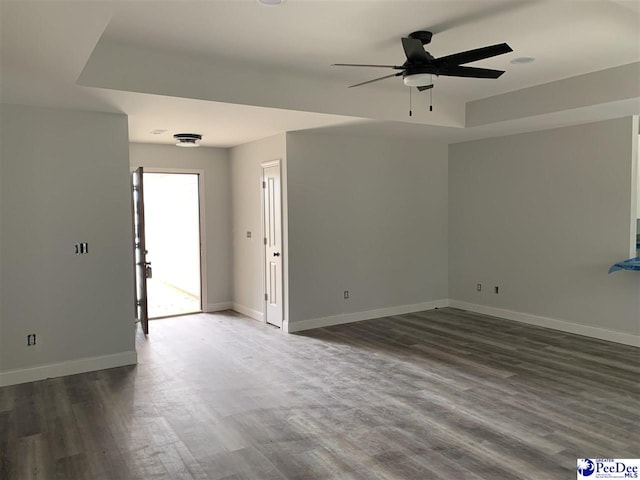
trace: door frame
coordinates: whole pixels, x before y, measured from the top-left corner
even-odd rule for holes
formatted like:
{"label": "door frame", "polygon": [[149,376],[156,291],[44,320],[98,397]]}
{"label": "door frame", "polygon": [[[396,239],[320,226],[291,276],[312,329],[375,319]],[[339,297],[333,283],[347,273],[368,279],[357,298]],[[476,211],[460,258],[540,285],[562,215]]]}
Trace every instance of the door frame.
{"label": "door frame", "polygon": [[[143,333],[145,336],[149,334],[149,327],[146,267],[147,266],[146,255],[147,252],[145,242],[146,238],[145,231],[144,202],[144,167],[140,166],[130,172],[131,192],[132,236],[133,244],[133,268],[134,304],[134,315],[135,323],[140,322]],[[135,178],[138,177],[137,196]],[[135,240],[139,237],[139,243]],[[137,325],[135,331],[137,335]]]}
{"label": "door frame", "polygon": [[287,303],[285,285],[285,263],[287,259],[285,244],[284,226],[285,220],[284,216],[285,210],[284,206],[283,179],[283,171],[281,158],[260,163],[260,174],[259,189],[261,201],[261,215],[260,219],[261,227],[261,240],[260,238],[261,254],[262,286],[263,298],[262,303],[263,308],[262,323],[267,323],[267,301],[264,297],[266,293],[267,282],[266,259],[266,249],[264,243],[264,239],[266,234],[264,217],[265,215],[265,204],[263,184],[264,180],[264,172],[265,168],[277,166],[280,174],[280,213],[281,253],[281,272],[282,312],[282,322],[281,331],[286,332],[286,320],[287,316],[285,306]]}
{"label": "door frame", "polygon": [[200,273],[201,295],[201,311],[206,313],[206,308],[208,304],[207,291],[207,283],[206,236],[205,220],[206,216],[205,207],[205,172],[203,169],[144,167],[144,173],[167,174],[198,174],[199,210],[200,247]]}

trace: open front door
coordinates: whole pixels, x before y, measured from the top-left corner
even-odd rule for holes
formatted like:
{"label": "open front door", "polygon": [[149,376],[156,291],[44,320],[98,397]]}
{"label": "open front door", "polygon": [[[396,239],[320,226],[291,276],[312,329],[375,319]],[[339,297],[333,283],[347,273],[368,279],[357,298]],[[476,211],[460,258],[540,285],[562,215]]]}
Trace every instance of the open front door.
{"label": "open front door", "polygon": [[147,277],[150,270],[150,265],[146,260],[145,230],[144,227],[144,201],[143,178],[143,167],[139,167],[132,174],[133,223],[134,243],[135,279],[135,302],[136,320],[139,321],[145,334],[149,333],[148,321],[147,286]]}

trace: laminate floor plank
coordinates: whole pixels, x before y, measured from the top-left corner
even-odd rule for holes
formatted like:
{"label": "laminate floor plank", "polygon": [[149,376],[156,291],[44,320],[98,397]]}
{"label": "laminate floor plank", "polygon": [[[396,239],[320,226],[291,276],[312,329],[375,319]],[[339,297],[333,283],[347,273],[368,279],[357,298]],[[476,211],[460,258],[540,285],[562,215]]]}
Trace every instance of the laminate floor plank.
{"label": "laminate floor plank", "polygon": [[18,458],[18,453],[17,448],[18,444],[15,426],[14,412],[0,412],[0,479],[11,478],[17,478]]}
{"label": "laminate floor plank", "polygon": [[85,454],[84,453],[62,458],[56,460],[55,465],[55,474],[54,478],[57,480],[62,480],[78,478],[91,478],[91,472],[89,463]]}
{"label": "laminate floor plank", "polygon": [[576,457],[640,458],[640,349],[458,310],[446,308],[324,328],[290,335],[232,312],[179,317],[151,322],[151,335],[137,335],[138,365],[0,388],[0,479],[5,480],[41,479],[80,480],[178,479],[185,480],[453,480],[557,480],[575,477]]}

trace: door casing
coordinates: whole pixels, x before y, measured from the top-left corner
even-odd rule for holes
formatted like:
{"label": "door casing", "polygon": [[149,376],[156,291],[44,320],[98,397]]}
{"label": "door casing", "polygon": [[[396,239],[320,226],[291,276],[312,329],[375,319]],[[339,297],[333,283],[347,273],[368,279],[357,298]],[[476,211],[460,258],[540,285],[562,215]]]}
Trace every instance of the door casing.
{"label": "door casing", "polygon": [[267,261],[267,248],[263,241],[266,237],[265,224],[266,205],[265,202],[265,191],[263,187],[265,180],[265,169],[273,167],[278,167],[280,183],[278,192],[279,196],[280,212],[279,210],[280,221],[278,226],[280,235],[280,273],[278,281],[281,294],[281,303],[280,307],[281,313],[280,317],[276,323],[268,322],[268,300],[264,297],[263,304],[263,323],[271,323],[280,327],[284,332],[285,322],[285,317],[286,293],[284,288],[285,282],[285,277],[284,270],[286,259],[285,259],[283,215],[284,211],[283,206],[283,179],[281,162],[279,159],[261,163],[260,187],[261,201],[262,260],[263,282],[263,291],[266,295],[268,283],[267,278],[268,272],[266,267]]}
{"label": "door casing", "polygon": [[201,169],[162,168],[144,167],[144,173],[174,174],[198,174],[199,212],[200,240],[200,270],[201,292],[201,309],[204,313],[208,304],[207,299],[207,285],[206,236],[205,220],[206,216],[205,205],[206,207],[205,196],[205,171]]}

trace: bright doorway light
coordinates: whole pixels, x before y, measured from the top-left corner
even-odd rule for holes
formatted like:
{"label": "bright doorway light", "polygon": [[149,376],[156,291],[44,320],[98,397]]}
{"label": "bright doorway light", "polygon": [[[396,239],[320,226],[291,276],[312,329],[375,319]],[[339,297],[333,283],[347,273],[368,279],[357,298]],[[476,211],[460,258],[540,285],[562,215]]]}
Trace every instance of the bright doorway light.
{"label": "bright doorway light", "polygon": [[198,312],[202,311],[201,294],[200,223],[199,194],[199,176],[195,174],[153,173],[144,172],[144,195],[147,261],[151,262],[152,274],[147,282],[149,318],[156,318]]}

